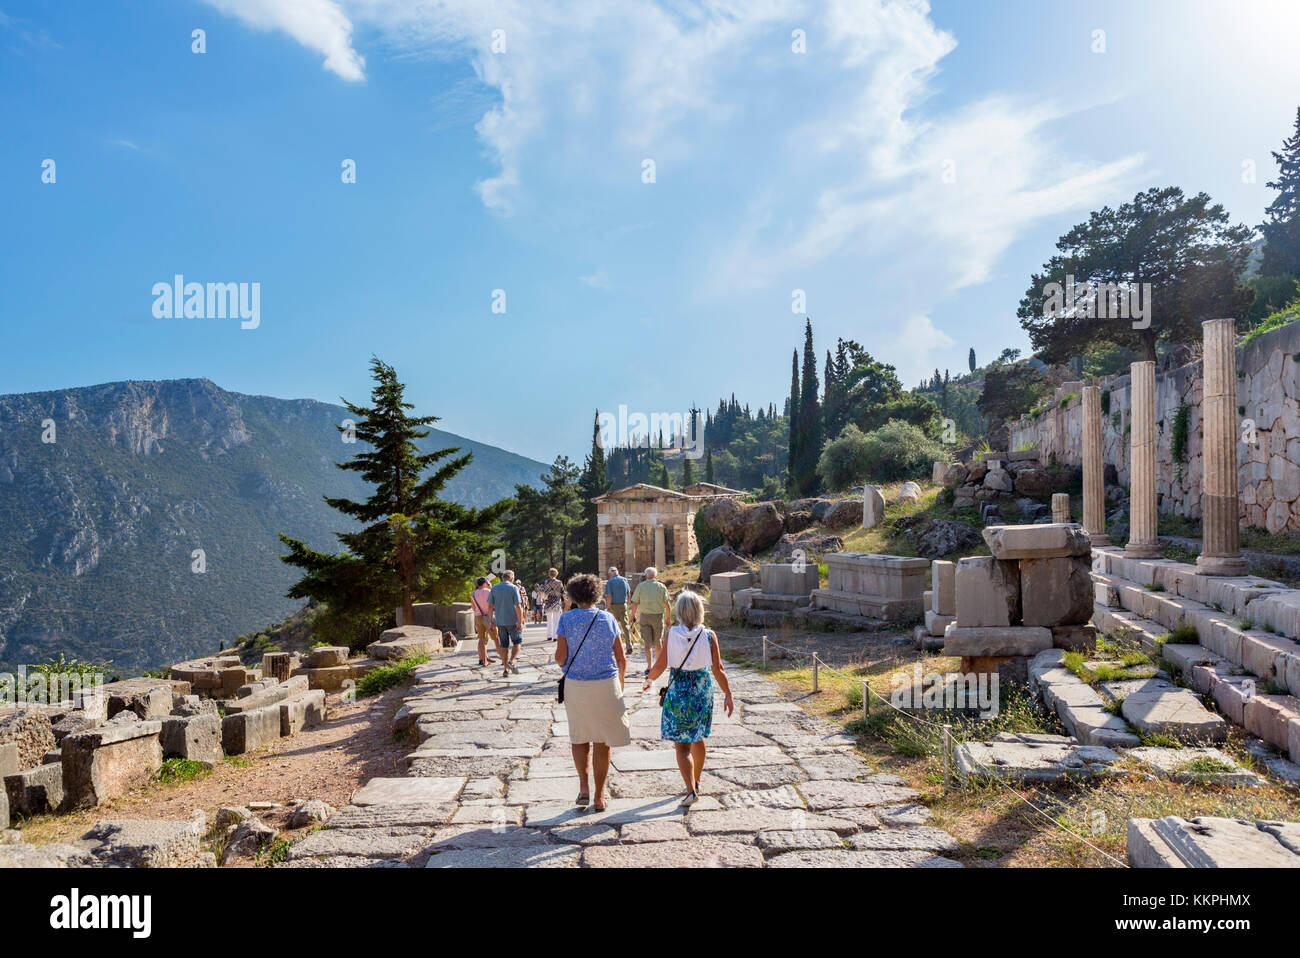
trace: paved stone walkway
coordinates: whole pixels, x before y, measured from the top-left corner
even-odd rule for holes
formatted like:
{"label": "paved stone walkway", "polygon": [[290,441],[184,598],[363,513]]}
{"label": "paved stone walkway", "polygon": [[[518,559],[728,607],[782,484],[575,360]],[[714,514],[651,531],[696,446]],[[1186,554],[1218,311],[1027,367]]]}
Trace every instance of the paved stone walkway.
{"label": "paved stone walkway", "polygon": [[728,720],[718,691],[700,800],[687,810],[678,805],[683,789],[672,747],[660,740],[657,688],[641,694],[643,657],[632,662],[625,689],[634,741],[614,751],[604,812],[574,807],[579,784],[571,762],[564,707],[554,700],[559,669],[551,660],[555,650],[540,626],[527,628],[517,676],[503,678],[499,668],[479,668],[473,642],[418,669],[416,683],[394,720],[397,729],[411,729],[419,744],[409,756],[407,777],[372,779],[320,829],[293,846],[284,867],[700,867],[960,867],[942,854],[958,848],[950,834],[926,824],[929,812],[899,777],[873,773],[838,728],[812,718],[754,671],[728,666],[737,712]]}

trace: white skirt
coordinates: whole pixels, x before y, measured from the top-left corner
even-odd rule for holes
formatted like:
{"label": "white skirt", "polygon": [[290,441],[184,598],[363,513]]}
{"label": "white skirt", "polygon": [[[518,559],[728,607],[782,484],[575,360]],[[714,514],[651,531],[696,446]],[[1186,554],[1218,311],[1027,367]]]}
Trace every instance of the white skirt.
{"label": "white skirt", "polygon": [[617,675],[606,679],[594,680],[578,680],[568,677],[565,682],[565,706],[571,744],[598,743],[612,747],[627,746],[631,740],[629,723]]}

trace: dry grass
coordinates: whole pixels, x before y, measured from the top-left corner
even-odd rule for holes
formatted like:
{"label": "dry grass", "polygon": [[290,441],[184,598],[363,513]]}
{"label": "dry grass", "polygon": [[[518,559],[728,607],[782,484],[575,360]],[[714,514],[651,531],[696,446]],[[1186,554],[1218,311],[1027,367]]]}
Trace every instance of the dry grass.
{"label": "dry grass", "polygon": [[[782,643],[833,662],[837,672],[820,670],[818,693],[812,694],[812,674],[805,658],[771,659],[764,674],[810,713],[859,732],[857,749],[875,770],[905,777],[921,793],[932,814],[932,823],[958,838],[963,848],[955,857],[969,867],[1115,867],[1124,860],[1127,822],[1132,817],[1215,815],[1235,818],[1300,820],[1300,795],[1274,784],[1252,787],[1192,785],[1151,778],[1134,769],[1127,775],[1080,784],[1006,786],[992,782],[961,783],[944,792],[941,755],[924,733],[902,740],[881,729],[882,720],[861,724],[860,683],[865,678],[873,691],[888,698],[896,672],[909,673],[918,661],[926,672],[955,671],[957,659],[929,654],[898,642],[899,633],[875,634],[786,636]],[[758,668],[762,634],[722,632],[722,645],[728,659]],[[1251,762],[1239,738],[1223,748],[1247,766]],[[880,714],[889,707],[873,699],[872,714]],[[1044,721],[1044,730],[1059,733],[1051,716]],[[1012,717],[1017,723],[1032,721],[1023,711]],[[958,726],[953,732],[959,740],[965,734]]]}

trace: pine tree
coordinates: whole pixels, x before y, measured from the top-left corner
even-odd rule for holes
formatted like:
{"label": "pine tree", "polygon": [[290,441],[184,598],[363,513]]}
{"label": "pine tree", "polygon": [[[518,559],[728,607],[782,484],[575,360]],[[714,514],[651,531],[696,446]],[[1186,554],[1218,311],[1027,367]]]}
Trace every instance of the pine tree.
{"label": "pine tree", "polygon": [[1284,141],[1282,151],[1271,153],[1279,168],[1278,178],[1265,184],[1270,188],[1278,190],[1278,195],[1266,209],[1265,222],[1260,228],[1265,240],[1260,272],[1264,276],[1300,275],[1300,109],[1298,107],[1294,134]]}
{"label": "pine tree", "polygon": [[467,579],[486,565],[506,502],[479,511],[439,498],[445,486],[472,460],[472,453],[455,457],[456,447],[422,453],[416,443],[430,434],[425,427],[439,421],[437,416],[412,416],[394,369],[373,356],[370,366],[375,383],[368,408],[343,401],[356,423],[355,434],[362,448],[347,462],[335,464],[341,469],[359,474],[375,490],[365,502],[326,497],[326,503],[361,526],[356,530],[335,534],[345,551],[335,554],[319,552],[281,533],[279,538],[291,551],[280,560],[305,572],[286,594],[293,599],[316,599],[326,607],[314,626],[319,633],[350,644],[360,631],[384,624],[399,605],[409,623],[416,598],[442,602],[461,597]]}

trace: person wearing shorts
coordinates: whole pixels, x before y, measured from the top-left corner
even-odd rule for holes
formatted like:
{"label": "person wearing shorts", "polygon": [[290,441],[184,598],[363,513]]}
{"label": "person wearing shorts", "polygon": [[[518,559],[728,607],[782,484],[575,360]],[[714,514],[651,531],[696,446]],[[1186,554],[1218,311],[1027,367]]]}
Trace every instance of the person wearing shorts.
{"label": "person wearing shorts", "polygon": [[[487,654],[487,643],[489,638],[496,642],[495,630],[492,625],[491,615],[490,589],[486,577],[479,577],[475,583],[475,588],[471,595],[471,603],[474,615],[474,623],[477,637],[479,665],[485,667],[490,663]],[[500,655],[500,647],[498,643],[497,650]]]}
{"label": "person wearing shorts", "polygon": [[615,617],[624,640],[626,651],[630,655],[633,651],[633,640],[628,624],[627,603],[631,589],[627,579],[621,576],[616,567],[610,567],[603,591],[603,595],[609,612]]}
{"label": "person wearing shorts", "polygon": [[519,674],[516,662],[522,642],[523,628],[526,622],[522,594],[514,582],[514,572],[507,569],[502,575],[502,581],[493,586],[489,596],[498,637],[498,644],[502,658],[503,677],[508,677],[512,672]]}
{"label": "person wearing shorts", "polygon": [[657,578],[657,568],[648,567],[632,595],[631,613],[638,626],[645,653],[647,674],[651,668],[663,641],[666,630],[669,604],[668,590]]}

